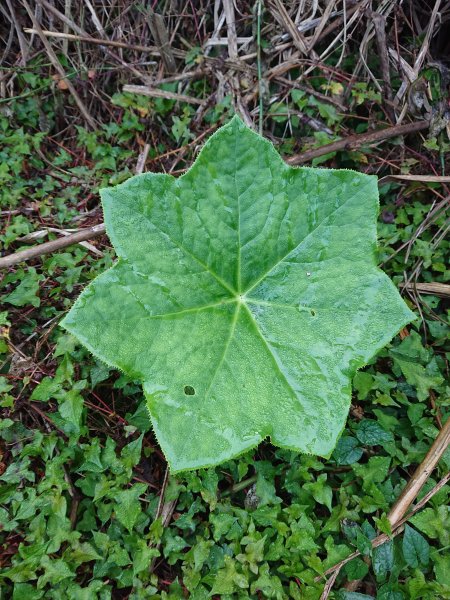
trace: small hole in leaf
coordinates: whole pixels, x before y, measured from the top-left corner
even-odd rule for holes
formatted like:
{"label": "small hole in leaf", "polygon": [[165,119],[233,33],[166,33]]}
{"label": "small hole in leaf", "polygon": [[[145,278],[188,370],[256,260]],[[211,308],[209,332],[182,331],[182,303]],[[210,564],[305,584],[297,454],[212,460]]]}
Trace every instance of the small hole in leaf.
{"label": "small hole in leaf", "polygon": [[192,396],[196,394],[194,387],[190,386],[191,385],[187,385],[185,386],[184,387],[184,394],[190,396]]}
{"label": "small hole in leaf", "polygon": [[315,310],[311,310],[310,312],[311,316],[314,316],[312,317],[316,316],[316,314]]}

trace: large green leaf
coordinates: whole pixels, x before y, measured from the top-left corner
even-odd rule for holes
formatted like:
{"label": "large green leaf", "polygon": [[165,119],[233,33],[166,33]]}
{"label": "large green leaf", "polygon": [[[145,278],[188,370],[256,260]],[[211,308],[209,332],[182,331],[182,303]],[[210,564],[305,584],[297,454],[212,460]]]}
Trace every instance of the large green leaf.
{"label": "large green leaf", "polygon": [[142,381],[156,435],[173,471],[213,465],[251,449],[267,436],[278,446],[323,456],[330,455],[343,428],[350,403],[351,377],[414,316],[386,275],[376,267],[375,257],[378,199],[376,178],[351,171],[289,167],[282,161],[272,144],[255,134],[236,117],[209,139],[192,168],[178,180],[168,175],[150,173],[133,177],[123,184],[102,191],[106,229],[120,260],[86,288],[62,323],[99,359]]}

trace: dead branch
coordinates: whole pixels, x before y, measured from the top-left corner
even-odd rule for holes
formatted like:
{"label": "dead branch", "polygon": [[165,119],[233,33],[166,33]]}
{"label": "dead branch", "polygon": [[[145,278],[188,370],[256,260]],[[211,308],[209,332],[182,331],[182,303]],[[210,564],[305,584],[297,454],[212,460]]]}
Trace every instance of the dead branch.
{"label": "dead branch", "polygon": [[[394,505],[388,516],[392,529],[392,535],[381,534],[371,541],[372,549],[389,541],[403,531],[405,522],[420,510],[450,479],[450,473],[440,480],[433,488],[411,511],[408,515],[404,516],[410,505],[414,500],[449,445],[450,441],[450,418],[449,418],[422,462],[416,470],[411,479]],[[326,600],[341,569],[346,564],[362,553],[358,550],[324,572],[322,576],[317,577],[315,581],[319,581],[324,577],[331,576],[325,585],[320,600]]]}
{"label": "dead branch", "polygon": [[403,288],[415,290],[420,293],[437,295],[438,296],[450,298],[450,285],[438,282],[432,282],[428,283],[412,283],[400,284],[400,287]]}
{"label": "dead branch", "polygon": [[428,175],[402,174],[400,175],[394,175],[390,174],[385,176],[380,179],[380,183],[389,180],[412,181],[428,183],[450,183],[450,176]]}
{"label": "dead branch", "polygon": [[[108,46],[144,52],[153,56],[161,56],[161,52],[159,48],[155,46],[129,44],[113,40],[95,38],[91,36],[81,28],[67,18],[54,7],[45,0],[38,0],[64,23],[71,27],[78,34],[66,34],[66,33],[43,30],[43,34],[48,37],[78,41],[98,45],[115,61],[130,69],[132,72],[146,83],[150,81],[150,78],[122,60],[119,56],[113,53],[109,50]],[[225,67],[243,72],[252,72],[256,73],[256,67],[251,66],[244,63],[242,58],[239,60],[224,59],[202,55],[202,60],[211,65],[217,67]],[[171,47],[171,51],[175,57],[185,59],[187,55],[186,51]],[[24,31],[31,33],[37,32],[35,29],[26,28]]]}
{"label": "dead branch", "polygon": [[365,145],[370,145],[391,138],[411,133],[425,130],[429,128],[429,121],[416,121],[403,125],[397,125],[373,132],[348,136],[348,137],[296,155],[287,158],[286,163],[293,165],[302,164],[320,156],[330,153],[342,150],[353,150]]}
{"label": "dead branch", "polygon": [[293,22],[289,14],[281,0],[269,0],[269,8],[272,9],[272,13],[275,18],[286,30],[289,34],[295,46],[303,55],[308,56],[309,53],[314,60],[318,60],[318,55],[311,49],[309,52],[307,45],[303,36]]}
{"label": "dead branch", "polygon": [[204,104],[204,100],[192,97],[186,95],[173,93],[168,91],[150,87],[137,85],[128,84],[123,86],[123,91],[147,96],[152,97],[161,98],[179,101],[188,103],[193,104],[200,105]]}
{"label": "dead branch", "polygon": [[[88,35],[85,30],[80,27],[62,13],[46,0],[38,0],[39,4],[40,4],[65,24],[81,36],[92,39],[96,39]],[[151,81],[149,77],[131,65],[122,60],[121,57],[109,50],[105,41],[103,44],[99,44],[102,49],[111,59],[125,67],[137,77],[145,83],[147,84]]]}
{"label": "dead branch", "polygon": [[176,70],[176,64],[169,40],[169,35],[162,16],[154,11],[151,7],[148,7],[148,21],[151,32],[160,52],[166,71],[170,74],[174,73]]}
{"label": "dead branch", "polygon": [[[314,158],[336,151],[344,149],[348,150],[394,137],[427,129],[429,125],[428,121],[418,121],[413,123],[388,128],[374,132],[351,136],[333,143],[325,145],[319,148],[307,151],[301,154],[288,157],[285,162],[293,165],[302,164]],[[105,231],[104,224],[99,224],[93,227],[88,228],[68,236],[11,254],[0,258],[0,269],[9,267],[20,262],[45,254],[53,252],[77,243],[102,235]],[[124,86],[124,91],[133,91],[137,88],[148,89],[143,86]],[[181,101],[185,96],[174,94]],[[152,93],[160,90],[151,89]],[[163,95],[168,93],[161,91]]]}
{"label": "dead branch", "polygon": [[[132,45],[122,42],[114,40],[100,39],[87,35],[79,35],[62,32],[51,31],[47,30],[42,30],[42,33],[47,37],[72,41],[76,41],[103,46],[109,46],[124,49],[129,49],[135,51],[145,52],[147,54],[153,56],[160,57],[161,53],[159,48],[155,46],[137,45]],[[24,28],[25,33],[37,33],[37,30],[32,28]],[[182,55],[186,55],[183,51]],[[64,24],[67,25],[66,21]]]}
{"label": "dead branch", "polygon": [[35,246],[17,252],[0,258],[0,269],[9,267],[15,264],[46,254],[54,252],[80,242],[105,234],[105,225],[102,223],[92,227],[81,230],[73,234]]}
{"label": "dead branch", "polygon": [[150,144],[146,143],[141,153],[139,154],[137,162],[135,169],[135,173],[138,174],[142,174],[144,170],[150,149]]}
{"label": "dead branch", "polygon": [[390,77],[389,64],[389,58],[386,39],[386,20],[385,16],[377,12],[373,12],[372,17],[375,30],[378,53],[380,61],[380,66],[382,77],[383,102],[387,114],[393,124],[395,121],[395,114],[393,108],[393,97]]}
{"label": "dead branch", "polygon": [[403,516],[412,502],[417,496],[433,470],[450,444],[450,417],[439,433],[429,451],[414,473],[407,485],[387,516],[392,525],[399,521]]}
{"label": "dead branch", "polygon": [[[178,501],[178,496],[174,499],[165,501],[165,495],[170,476],[169,468],[167,466],[164,478],[156,513],[155,519],[161,518],[162,526],[164,528],[168,527],[169,524]],[[150,573],[152,573],[156,566],[156,557],[152,559],[149,569]],[[155,547],[159,549],[161,545],[161,541],[155,545],[150,543],[150,547]]]}
{"label": "dead branch", "polygon": [[25,66],[29,52],[29,48],[25,39],[22,33],[12,0],[6,0],[10,15],[13,22],[19,44],[21,55],[20,64]]}
{"label": "dead branch", "polygon": [[[407,516],[400,520],[392,530],[392,535],[381,534],[371,541],[372,548],[378,547],[389,541],[404,531],[404,523],[408,521],[411,517],[422,509],[424,505],[450,481],[450,472],[445,477],[440,480],[433,488],[414,508]],[[327,582],[319,600],[326,600],[339,573],[343,566],[355,558],[362,554],[359,550],[354,552],[347,557],[325,571],[322,576],[316,577],[316,582],[329,575],[331,576]]]}

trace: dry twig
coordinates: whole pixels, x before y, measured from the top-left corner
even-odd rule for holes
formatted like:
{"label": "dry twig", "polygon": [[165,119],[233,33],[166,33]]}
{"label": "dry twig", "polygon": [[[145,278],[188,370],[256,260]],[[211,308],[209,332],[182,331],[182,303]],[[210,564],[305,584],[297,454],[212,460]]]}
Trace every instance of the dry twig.
{"label": "dry twig", "polygon": [[176,70],[176,65],[173,53],[171,47],[170,48],[169,36],[162,16],[154,11],[151,7],[147,7],[148,15],[148,23],[155,42],[160,52],[166,71],[170,74],[174,73]]}
{"label": "dry twig", "polygon": [[[404,529],[404,523],[408,521],[411,517],[422,509],[424,505],[450,481],[450,472],[444,477],[433,488],[414,508],[407,516],[400,520],[392,530],[392,535],[381,534],[371,541],[372,548],[376,548],[388,542],[394,537],[400,534]],[[326,570],[323,575],[315,579],[316,583],[324,577],[331,576],[325,585],[320,600],[326,600],[339,573],[343,566],[362,554],[359,550],[354,552],[340,562]]]}
{"label": "dry twig", "polygon": [[[128,49],[145,53],[152,56],[161,56],[161,52],[159,48],[155,46],[137,45],[133,45],[115,40],[100,39],[87,35],[79,35],[63,32],[59,32],[46,30],[42,30],[42,33],[47,37],[58,39],[73,41],[77,41],[92,44],[103,46],[109,46],[122,49]],[[24,28],[25,33],[37,33],[37,30],[32,28]],[[65,17],[64,24],[71,21]],[[186,52],[181,52],[184,57]]]}
{"label": "dry twig", "polygon": [[95,130],[96,126],[95,120],[92,117],[82,101],[69,78],[67,76],[60,62],[42,31],[40,25],[26,0],[22,0],[24,6],[33,24],[33,26],[39,36],[44,47],[51,62],[67,86],[88,125]]}
{"label": "dry twig", "polygon": [[414,282],[416,283],[412,283],[400,284],[401,288],[413,289],[420,293],[436,295],[442,297],[450,298],[450,285],[438,282],[422,283]]}
{"label": "dry twig", "polygon": [[[434,487],[411,511],[406,517],[404,516],[410,505],[417,496],[426,481],[448,447],[450,442],[450,418],[449,418],[422,462],[416,470],[412,477],[388,515],[392,530],[392,537],[382,533],[371,541],[372,549],[389,541],[403,531],[404,523],[420,510],[450,479],[450,473],[440,480]],[[325,585],[320,600],[326,600],[341,569],[346,564],[362,553],[358,550],[325,571],[321,577],[315,578],[318,582],[322,577],[331,576]]]}
{"label": "dry twig", "polygon": [[426,175],[404,174],[399,175],[388,175],[384,177],[380,178],[380,182],[383,182],[389,180],[412,181],[416,182],[433,183],[450,183],[450,176]]}
{"label": "dry twig", "polygon": [[402,125],[398,125],[373,132],[354,135],[322,146],[314,149],[308,150],[300,154],[292,156],[286,159],[287,163],[293,165],[302,164],[323,155],[341,150],[353,150],[362,146],[376,143],[384,140],[403,135],[428,129],[429,125],[429,121],[417,121]]}
{"label": "dry twig", "polygon": [[[85,30],[80,27],[58,10],[49,2],[46,0],[36,0],[52,14],[58,18],[61,22],[67,25],[80,36],[91,39],[91,41],[96,39],[88,35]],[[132,73],[146,84],[150,84],[150,78],[131,65],[127,63],[119,56],[107,48],[107,43],[104,42],[99,44],[105,53],[112,59],[128,69]],[[47,33],[42,32],[45,36]],[[63,38],[63,35],[58,36]]]}
{"label": "dry twig", "polygon": [[395,116],[392,103],[393,99],[389,67],[389,57],[387,48],[386,33],[386,19],[384,15],[374,12],[372,16],[374,26],[376,35],[376,39],[380,64],[381,73],[383,81],[382,85],[383,93],[383,100],[386,112],[393,124],[395,121]]}
{"label": "dry twig", "polygon": [[391,525],[395,525],[403,516],[406,512],[408,508],[417,496],[433,470],[450,444],[450,417],[439,433],[429,451],[410,479],[407,485],[394,505],[388,515]]}
{"label": "dry twig", "polygon": [[142,174],[144,170],[150,149],[150,144],[146,143],[148,144],[145,144],[144,148],[140,154],[139,154],[135,170],[136,175],[137,174]]}
{"label": "dry twig", "polygon": [[[363,145],[374,143],[400,135],[425,130],[428,126],[428,121],[419,121],[408,124],[387,128],[379,131],[352,136],[294,156],[287,158],[286,162],[293,165],[302,164],[316,157],[340,150],[357,148]],[[63,238],[49,242],[0,258],[0,269],[5,268],[26,260],[67,247],[76,243],[97,237],[105,232],[104,224],[99,224]],[[124,91],[130,91],[143,86],[124,86]],[[185,98],[181,95],[175,95],[179,101]],[[160,92],[164,95],[168,92]]]}
{"label": "dry twig", "polygon": [[272,8],[272,12],[275,18],[288,32],[292,39],[294,45],[303,55],[308,56],[310,53],[314,60],[318,60],[318,56],[311,47],[310,51],[303,37],[296,26],[293,22],[282,1],[283,0],[270,0],[268,5]]}
{"label": "dry twig", "polygon": [[[162,526],[165,529],[169,524],[178,500],[178,495],[174,500],[165,501],[165,495],[170,476],[169,468],[167,466],[157,508],[155,519],[161,518]],[[149,568],[150,573],[152,573],[156,566],[156,558],[153,558]],[[155,547],[154,544],[150,544],[158,549],[162,546],[160,541]]]}
{"label": "dry twig", "polygon": [[201,100],[197,98],[171,92],[150,87],[137,85],[132,85],[128,84],[123,86],[123,91],[147,96],[151,97],[168,99],[173,100],[184,102],[192,104],[200,105],[204,104],[204,100]]}
{"label": "dry twig", "polygon": [[29,53],[29,49],[26,41],[22,33],[16,14],[13,2],[13,0],[5,0],[8,7],[10,16],[13,22],[20,48],[22,56],[19,64],[25,65]]}
{"label": "dry twig", "polygon": [[21,262],[26,261],[41,255],[51,253],[74,244],[103,235],[105,232],[105,225],[103,223],[87,228],[73,234],[35,246],[17,252],[0,258],[0,269],[8,267]]}
{"label": "dry twig", "polygon": [[[424,37],[421,48],[412,68],[408,64],[408,68],[404,70],[410,82],[404,80],[395,97],[394,102],[398,106],[411,85],[416,81],[418,77],[427,53],[437,18],[441,2],[441,0],[436,0],[433,10],[431,14],[425,37]],[[405,104],[400,115],[397,120],[397,123],[401,123],[406,113],[408,106],[409,105]],[[402,60],[402,64],[406,62]]]}

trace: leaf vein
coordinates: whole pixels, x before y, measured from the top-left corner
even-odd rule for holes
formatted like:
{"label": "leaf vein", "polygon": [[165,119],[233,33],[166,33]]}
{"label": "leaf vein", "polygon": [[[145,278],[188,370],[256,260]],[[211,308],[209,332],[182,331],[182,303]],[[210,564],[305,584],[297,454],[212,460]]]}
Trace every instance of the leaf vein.
{"label": "leaf vein", "polygon": [[236,326],[238,320],[240,309],[240,303],[236,303],[236,309],[231,323],[230,332],[225,344],[225,346],[221,357],[215,369],[208,387],[205,391],[205,399],[209,393],[211,389],[218,372],[224,361],[229,347],[235,332]]}
{"label": "leaf vein", "polygon": [[175,240],[166,232],[156,225],[147,215],[143,215],[144,217],[153,228],[169,240],[176,247],[198,263],[214,278],[228,291],[233,294],[236,294],[235,290],[229,286],[227,282],[218,275],[205,263],[199,258]]}
{"label": "leaf vein", "polygon": [[250,284],[246,291],[246,294],[256,287],[259,283],[263,280],[279,265],[285,261],[291,254],[295,252],[323,225],[334,215],[340,210],[346,206],[350,200],[355,200],[360,196],[361,192],[360,190],[357,194],[348,198],[338,207],[331,212],[319,223],[315,227],[293,248],[288,251],[284,256],[279,259],[260,277],[254,282]]}
{"label": "leaf vein", "polygon": [[284,381],[293,394],[296,399],[299,400],[298,394],[289,380],[289,379],[283,371],[280,364],[281,362],[279,358],[277,358],[269,344],[260,329],[257,322],[249,308],[245,305],[247,311],[251,322],[256,333],[263,343],[270,356],[274,363],[277,370]]}

